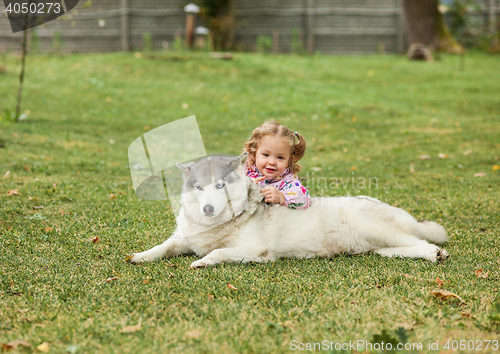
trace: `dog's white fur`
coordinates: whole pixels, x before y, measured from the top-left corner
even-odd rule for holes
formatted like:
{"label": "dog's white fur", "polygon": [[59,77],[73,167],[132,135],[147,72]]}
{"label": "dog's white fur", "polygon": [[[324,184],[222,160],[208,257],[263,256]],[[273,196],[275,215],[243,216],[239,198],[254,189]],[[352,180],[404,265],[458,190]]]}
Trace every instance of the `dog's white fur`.
{"label": "dog's white fur", "polygon": [[[182,208],[177,220],[177,227],[172,236],[162,244],[144,252],[134,254],[128,259],[134,263],[193,253],[202,258],[192,263],[190,267],[201,267],[225,262],[259,262],[272,261],[281,257],[309,258],[314,257],[331,257],[337,254],[358,254],[372,251],[384,256],[421,258],[434,262],[444,260],[450,256],[446,251],[433,244],[427,242],[441,243],[447,240],[446,232],[443,227],[432,221],[417,222],[412,216],[403,210],[383,203],[376,199],[364,196],[359,197],[311,198],[310,208],[303,210],[293,210],[281,205],[270,205],[263,202],[259,187],[246,178],[247,203],[241,203],[242,211],[235,217],[220,225],[207,229],[201,221],[207,219],[199,202],[206,199],[206,193],[201,193],[197,199],[195,192],[185,193],[182,198]],[[184,181],[189,180],[190,169],[195,168],[196,163],[184,168]],[[240,161],[244,162],[247,157],[243,154]],[[216,206],[216,210],[228,208],[226,204],[223,208]]]}

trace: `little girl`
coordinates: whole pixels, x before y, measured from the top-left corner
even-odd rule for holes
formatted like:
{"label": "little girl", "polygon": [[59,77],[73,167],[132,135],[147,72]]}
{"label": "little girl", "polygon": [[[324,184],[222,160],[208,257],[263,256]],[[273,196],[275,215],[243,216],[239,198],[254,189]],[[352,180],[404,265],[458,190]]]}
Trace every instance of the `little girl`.
{"label": "little girl", "polygon": [[272,120],[254,129],[250,139],[245,145],[244,151],[249,153],[245,166],[245,173],[256,183],[263,187],[261,193],[266,197],[264,201],[284,205],[293,209],[304,209],[310,206],[310,195],[308,191],[301,183],[295,174],[302,169],[297,163],[305,154],[306,142],[303,136]]}

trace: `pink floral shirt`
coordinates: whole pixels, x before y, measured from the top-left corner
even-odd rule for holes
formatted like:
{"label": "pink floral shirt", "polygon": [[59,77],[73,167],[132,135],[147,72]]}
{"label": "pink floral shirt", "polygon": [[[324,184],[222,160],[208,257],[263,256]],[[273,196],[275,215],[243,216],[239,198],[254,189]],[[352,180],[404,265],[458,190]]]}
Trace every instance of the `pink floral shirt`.
{"label": "pink floral shirt", "polygon": [[[282,192],[285,198],[285,205],[292,209],[305,209],[309,207],[310,203],[310,195],[308,191],[294,175],[290,173],[288,167],[282,175],[271,179],[267,177],[258,183],[261,187],[273,186],[281,192]],[[251,178],[256,178],[264,176],[258,171],[255,165],[249,167],[245,164],[245,174]]]}

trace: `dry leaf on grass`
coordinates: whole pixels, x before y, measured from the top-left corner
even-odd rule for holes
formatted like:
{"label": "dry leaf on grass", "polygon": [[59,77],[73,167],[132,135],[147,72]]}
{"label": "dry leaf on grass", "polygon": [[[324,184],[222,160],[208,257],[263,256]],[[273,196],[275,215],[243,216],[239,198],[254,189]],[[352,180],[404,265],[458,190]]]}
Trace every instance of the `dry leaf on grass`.
{"label": "dry leaf on grass", "polygon": [[474,272],[474,274],[479,278],[487,278],[489,273],[489,271],[487,271],[484,273],[483,269],[479,269]]}
{"label": "dry leaf on grass", "polygon": [[13,189],[15,190],[9,190],[7,194],[7,196],[17,195],[21,195],[18,191],[18,189]]}
{"label": "dry leaf on grass", "polygon": [[2,343],[2,347],[3,351],[8,351],[13,349],[17,349],[17,347],[21,345],[22,346],[30,347],[33,346],[29,343],[25,341],[21,340],[14,340],[16,341],[12,341],[6,344],[4,343]]}
{"label": "dry leaf on grass", "polygon": [[210,294],[206,297],[208,297],[208,300],[212,300],[216,297],[215,296]]}
{"label": "dry leaf on grass", "polygon": [[141,319],[138,324],[133,326],[127,326],[121,329],[123,330],[119,331],[122,333],[132,333],[137,331],[141,329]]}
{"label": "dry leaf on grass", "polygon": [[10,177],[10,171],[8,171],[4,174],[3,178],[5,179]]}
{"label": "dry leaf on grass", "polygon": [[106,280],[106,282],[110,282],[118,279],[118,277],[116,276],[112,277],[111,277]]}
{"label": "dry leaf on grass", "polygon": [[91,239],[92,243],[99,243],[100,241],[99,237],[97,236],[95,236],[95,237]]}
{"label": "dry leaf on grass", "polygon": [[237,288],[231,284],[229,283],[227,283],[227,287],[233,290],[237,290]]}
{"label": "dry leaf on grass", "polygon": [[50,348],[49,349],[49,344],[47,342],[43,342],[43,343],[38,346],[37,345],[37,350],[42,351],[40,352],[48,353]]}
{"label": "dry leaf on grass", "polygon": [[191,331],[185,332],[185,336],[189,338],[198,339],[198,338],[201,334],[201,331],[197,329]]}
{"label": "dry leaf on grass", "polygon": [[440,153],[438,155],[439,158],[445,159],[449,157],[448,154]]}
{"label": "dry leaf on grass", "polygon": [[444,284],[444,280],[443,282],[439,277],[437,277],[435,282],[439,285],[439,286],[441,289]]}
{"label": "dry leaf on grass", "polygon": [[463,155],[468,155],[472,153],[472,150],[470,149],[465,151],[464,151]]}
{"label": "dry leaf on grass", "polygon": [[45,230],[45,232],[50,232],[54,229],[51,227],[46,227]]}
{"label": "dry leaf on grass", "polygon": [[23,166],[24,170],[28,172],[30,172],[30,170],[28,166],[24,165]]}
{"label": "dry leaf on grass", "polygon": [[485,177],[486,175],[487,174],[481,172],[479,173],[474,174],[474,177]]}
{"label": "dry leaf on grass", "polygon": [[442,299],[456,298],[462,302],[464,302],[464,300],[459,296],[449,291],[445,290],[441,290],[437,291],[432,291],[431,294],[436,297]]}
{"label": "dry leaf on grass", "polygon": [[413,173],[411,174],[415,173],[415,170],[414,165],[412,162],[410,165],[410,173]]}
{"label": "dry leaf on grass", "polygon": [[429,155],[419,155],[418,158],[422,160],[429,159],[431,159],[431,156]]}
{"label": "dry leaf on grass", "polygon": [[112,193],[109,195],[110,200],[112,200],[117,199],[117,195]]}

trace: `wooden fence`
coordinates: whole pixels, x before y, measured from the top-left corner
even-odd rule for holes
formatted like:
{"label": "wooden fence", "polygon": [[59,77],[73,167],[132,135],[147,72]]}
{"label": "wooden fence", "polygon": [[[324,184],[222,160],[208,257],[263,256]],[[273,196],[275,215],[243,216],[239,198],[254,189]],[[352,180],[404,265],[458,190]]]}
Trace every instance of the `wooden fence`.
{"label": "wooden fence", "polygon": [[[235,37],[238,48],[244,50],[256,50],[258,37],[269,37],[274,52],[289,52],[301,46],[310,53],[317,52],[339,54],[386,52],[393,53],[405,51],[404,19],[401,0],[233,0],[236,19]],[[81,0],[75,9],[65,16],[31,30],[31,36],[36,38],[38,50],[45,52],[60,50],[64,52],[96,52],[130,50],[142,50],[149,42],[153,49],[170,48],[176,37],[183,37],[185,32],[185,15],[182,9],[189,1],[183,0],[95,0],[91,2]],[[19,49],[21,33],[13,34],[5,14],[3,2],[0,3],[0,38],[0,52]],[[499,0],[482,0],[482,10],[474,15],[482,21],[484,27],[494,28],[500,8],[496,6]]]}

